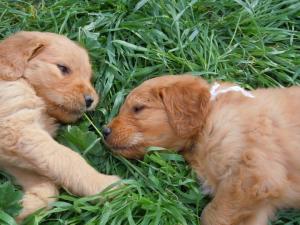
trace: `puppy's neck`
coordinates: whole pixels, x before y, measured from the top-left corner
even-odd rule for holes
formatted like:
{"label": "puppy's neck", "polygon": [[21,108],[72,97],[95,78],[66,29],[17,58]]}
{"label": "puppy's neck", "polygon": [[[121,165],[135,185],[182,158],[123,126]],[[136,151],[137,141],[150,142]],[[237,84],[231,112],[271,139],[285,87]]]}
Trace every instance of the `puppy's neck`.
{"label": "puppy's neck", "polygon": [[56,134],[57,129],[58,131],[59,125],[59,124],[56,119],[52,117],[45,113],[46,114],[42,115],[42,118],[41,118],[43,122],[43,126],[44,130],[46,130],[53,138]]}
{"label": "puppy's neck", "polygon": [[178,152],[183,155],[184,159],[185,158],[188,162],[191,156],[192,157],[194,154],[196,150],[197,146],[198,134],[197,136],[193,136],[193,137],[186,141],[185,145],[181,148],[180,148]]}
{"label": "puppy's neck", "polygon": [[196,150],[198,143],[203,139],[204,133],[203,133],[205,128],[207,125],[207,121],[212,109],[212,102],[209,102],[206,107],[207,107],[206,113],[202,116],[204,117],[202,121],[203,123],[199,125],[199,126],[196,133],[192,136],[186,140],[185,144],[179,151],[185,158],[185,154],[186,156],[193,155]]}
{"label": "puppy's neck", "polygon": [[23,82],[32,89],[33,93],[39,98],[42,103],[43,101],[43,113],[41,114],[41,118],[40,118],[42,122],[41,124],[43,125],[43,129],[49,133],[52,137],[56,135],[56,132],[59,126],[59,124],[55,118],[51,116],[47,113],[47,105],[43,98],[37,95],[37,93],[34,87],[29,81],[26,77],[23,77],[19,79]]}

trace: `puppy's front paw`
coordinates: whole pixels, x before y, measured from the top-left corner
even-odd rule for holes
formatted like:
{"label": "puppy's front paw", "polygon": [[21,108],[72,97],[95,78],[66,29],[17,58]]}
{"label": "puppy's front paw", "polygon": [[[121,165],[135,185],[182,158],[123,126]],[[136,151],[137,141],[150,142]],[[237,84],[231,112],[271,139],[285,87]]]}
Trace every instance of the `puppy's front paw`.
{"label": "puppy's front paw", "polygon": [[[107,188],[108,186],[112,185],[112,189],[113,188],[115,188],[119,186],[119,184],[116,184],[118,182],[121,181],[121,178],[117,176],[113,175],[107,175],[106,174],[105,179],[102,185],[102,190],[101,188],[100,192]],[[117,185],[114,185],[113,187],[113,184],[115,184]]]}
{"label": "puppy's front paw", "polygon": [[114,188],[118,185],[114,186],[112,185],[115,183],[116,183],[122,179],[117,176],[111,175],[107,175],[99,174],[99,176],[93,178],[93,180],[89,182],[86,182],[84,186],[83,193],[80,195],[86,196],[93,195],[97,194],[101,192],[107,188],[108,188],[111,184],[113,189]]}

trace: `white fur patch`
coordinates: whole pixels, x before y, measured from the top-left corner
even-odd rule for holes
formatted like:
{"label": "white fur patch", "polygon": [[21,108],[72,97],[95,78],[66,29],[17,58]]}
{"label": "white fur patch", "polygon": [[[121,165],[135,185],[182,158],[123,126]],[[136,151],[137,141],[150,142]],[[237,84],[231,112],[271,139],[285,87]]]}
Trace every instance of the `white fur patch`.
{"label": "white fur patch", "polygon": [[241,87],[236,85],[237,86],[233,86],[219,89],[220,85],[219,83],[215,82],[213,86],[211,87],[210,92],[211,96],[211,100],[215,100],[218,95],[233,91],[235,92],[239,92],[246,97],[253,98],[254,98],[254,95],[248,91],[247,91]]}

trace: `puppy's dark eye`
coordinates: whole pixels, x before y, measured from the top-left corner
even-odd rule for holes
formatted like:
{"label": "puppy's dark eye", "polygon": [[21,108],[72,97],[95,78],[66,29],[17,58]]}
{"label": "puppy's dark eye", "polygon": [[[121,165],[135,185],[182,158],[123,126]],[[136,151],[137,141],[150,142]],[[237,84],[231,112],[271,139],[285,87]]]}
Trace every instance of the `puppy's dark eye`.
{"label": "puppy's dark eye", "polygon": [[60,70],[63,75],[68,75],[70,73],[70,69],[66,66],[61,64],[57,64],[58,69]]}
{"label": "puppy's dark eye", "polygon": [[138,113],[144,109],[146,107],[142,105],[137,105],[133,107],[133,111],[134,113]]}

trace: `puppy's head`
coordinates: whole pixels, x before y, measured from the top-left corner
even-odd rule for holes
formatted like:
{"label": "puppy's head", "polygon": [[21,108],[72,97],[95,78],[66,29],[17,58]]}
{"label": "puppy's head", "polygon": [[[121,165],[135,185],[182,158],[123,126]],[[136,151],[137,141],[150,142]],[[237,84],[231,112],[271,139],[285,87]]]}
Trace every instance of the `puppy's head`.
{"label": "puppy's head", "polygon": [[0,78],[4,79],[13,80],[22,77],[30,83],[35,90],[38,96],[44,99],[47,106],[48,114],[56,118],[61,122],[72,122],[77,120],[85,111],[93,109],[97,103],[98,97],[90,82],[91,78],[91,67],[89,62],[89,58],[85,50],[67,38],[63,36],[51,33],[31,32],[20,32],[0,42]]}
{"label": "puppy's head", "polygon": [[119,114],[103,131],[106,142],[115,152],[129,158],[141,158],[145,153],[145,148],[151,146],[157,146],[178,151],[186,147],[199,132],[203,125],[208,112],[208,105],[210,96],[208,84],[202,79],[187,75],[180,76],[164,76],[152,79],[145,82],[130,93],[126,99],[124,104],[121,108]]}

